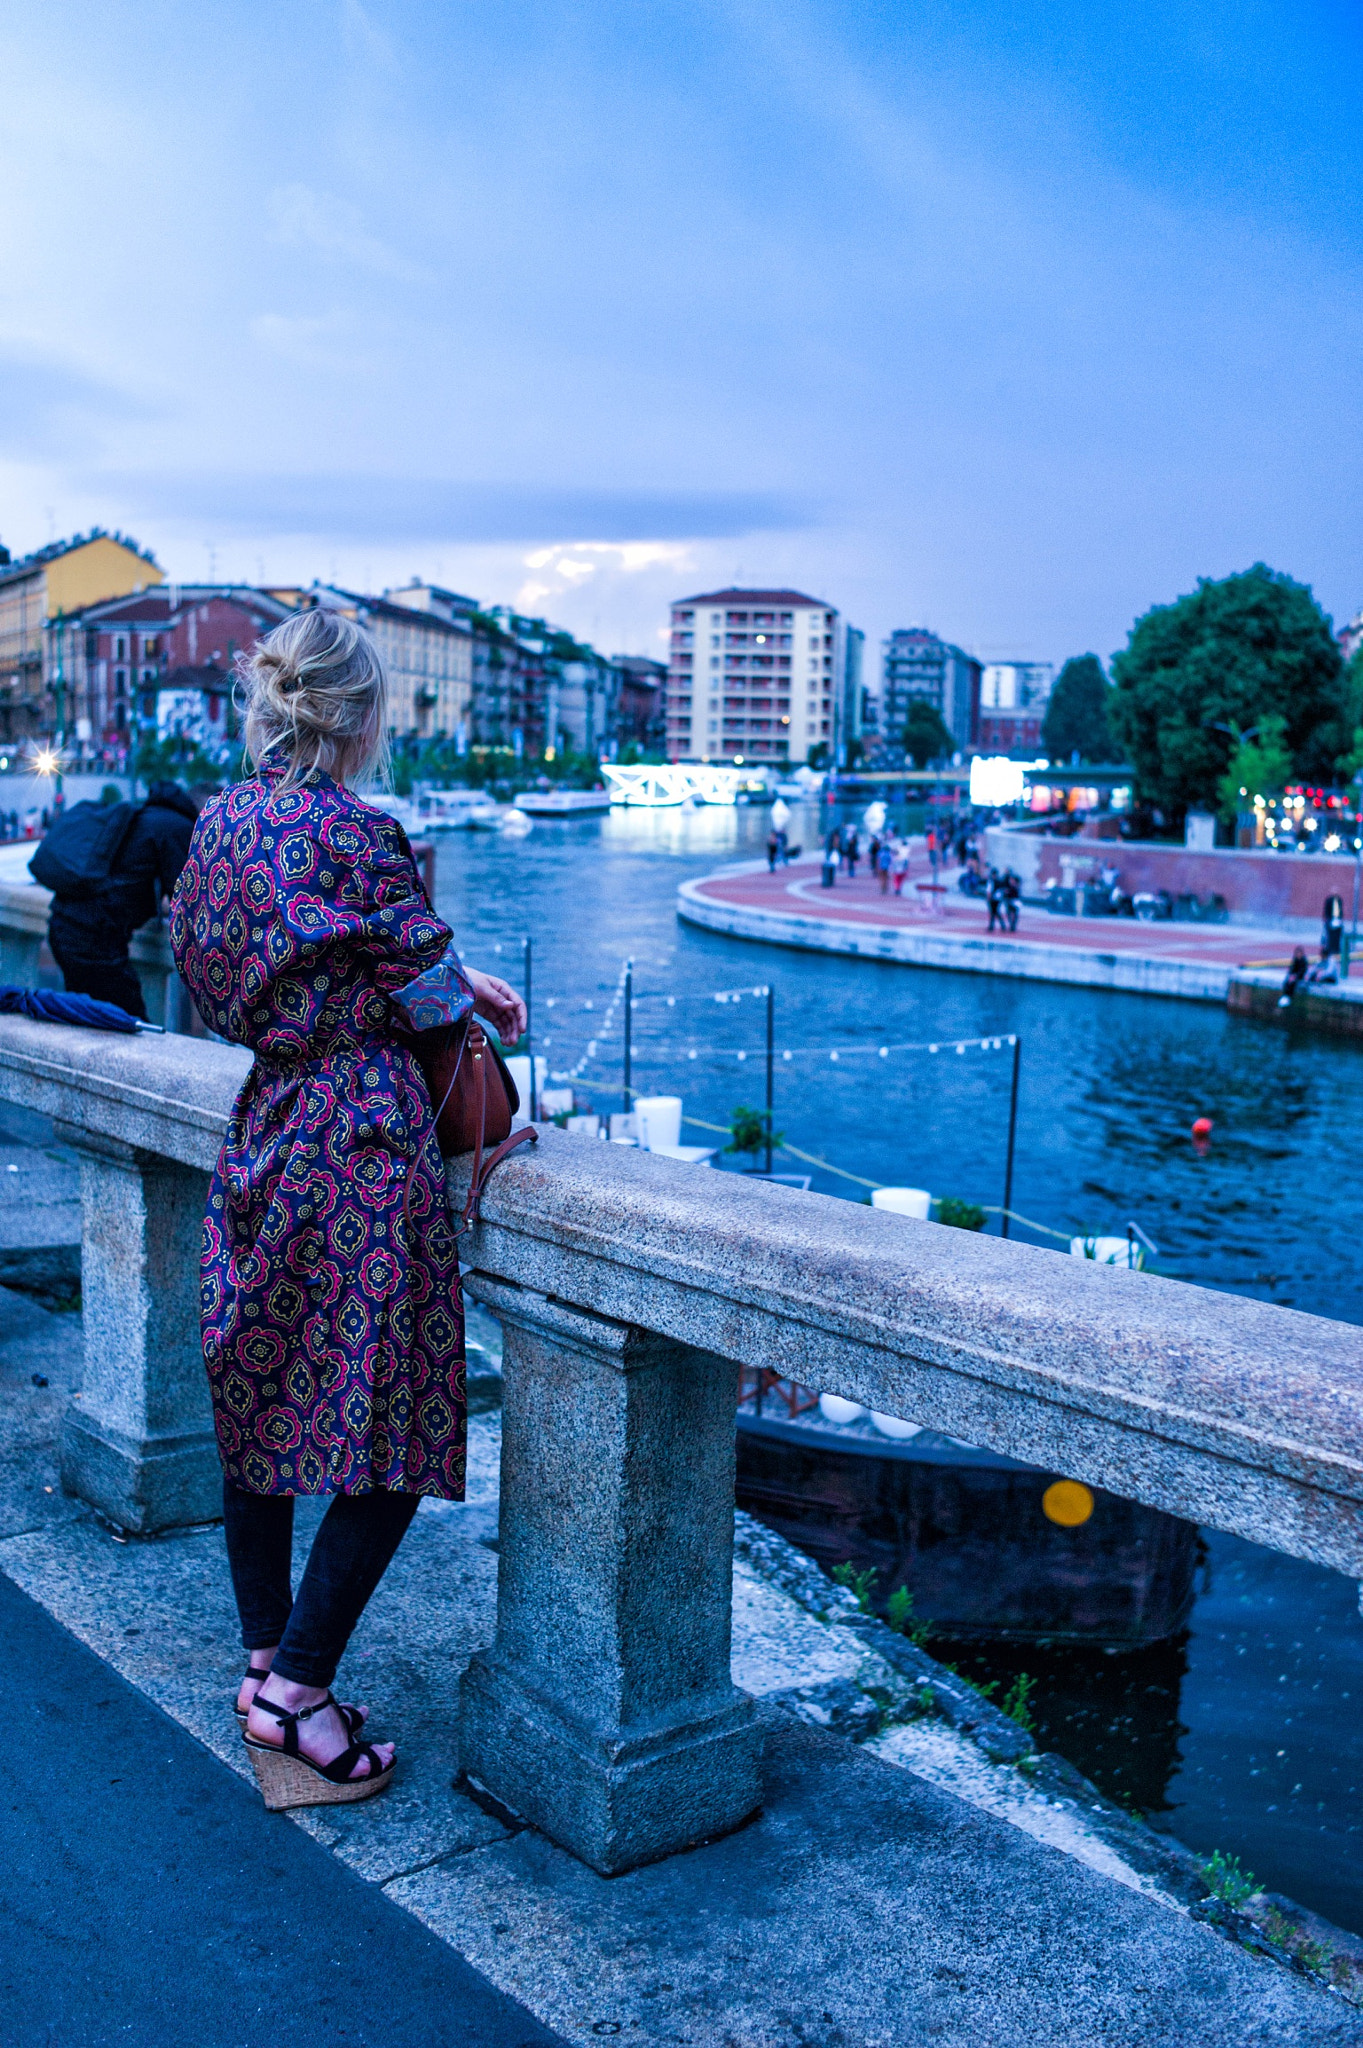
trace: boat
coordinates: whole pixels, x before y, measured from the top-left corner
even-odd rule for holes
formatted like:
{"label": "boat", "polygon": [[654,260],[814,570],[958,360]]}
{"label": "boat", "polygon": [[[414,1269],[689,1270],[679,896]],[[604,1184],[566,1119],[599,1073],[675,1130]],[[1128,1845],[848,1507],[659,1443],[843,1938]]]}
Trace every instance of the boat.
{"label": "boat", "polygon": [[517,793],[513,800],[515,806],[530,817],[573,817],[603,813],[610,809],[612,800],[610,792],[604,788],[587,791],[550,789],[545,791],[529,790]]}
{"label": "boat", "polygon": [[1199,1550],[1195,1524],[1020,1461],[890,1417],[872,1418],[856,1404],[828,1399],[768,1371],[743,1370],[737,1414],[737,1504],[811,1557],[831,1576],[838,1566],[873,1574],[866,1597],[882,1615],[898,1587],[913,1595],[913,1614],[944,1639],[1068,1643],[1123,1650],[1142,1647],[1177,1634],[1191,1609]]}
{"label": "boat", "polygon": [[494,801],[482,790],[466,788],[452,790],[433,790],[423,794],[417,807],[422,829],[427,832],[458,830],[496,829],[503,814]]}

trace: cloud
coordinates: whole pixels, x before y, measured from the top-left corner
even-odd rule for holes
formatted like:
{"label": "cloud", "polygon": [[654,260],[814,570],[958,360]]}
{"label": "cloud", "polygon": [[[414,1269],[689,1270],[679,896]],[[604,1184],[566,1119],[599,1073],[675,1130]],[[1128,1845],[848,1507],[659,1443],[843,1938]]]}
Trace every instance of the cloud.
{"label": "cloud", "polygon": [[90,374],[55,360],[42,361],[30,356],[0,350],[0,456],[13,460],[41,460],[68,455],[78,447],[88,451],[92,429],[146,416],[146,408],[128,393]]}
{"label": "cloud", "polygon": [[567,550],[574,559],[605,545],[627,547],[630,558],[619,565],[638,569],[667,558],[656,551],[665,544],[692,538],[730,538],[757,532],[797,531],[815,523],[815,509],[775,492],[631,490],[589,486],[557,488],[376,475],[250,476],[206,472],[104,473],[85,478],[88,486],[124,503],[130,512],[169,524],[192,522],[222,537],[309,536],[337,541],[461,543],[538,542],[567,533],[594,537]]}
{"label": "cloud", "polygon": [[408,282],[425,280],[430,273],[404,259],[368,230],[358,209],[344,200],[301,183],[277,187],[269,197],[273,241],[290,248],[315,251],[372,273]]}

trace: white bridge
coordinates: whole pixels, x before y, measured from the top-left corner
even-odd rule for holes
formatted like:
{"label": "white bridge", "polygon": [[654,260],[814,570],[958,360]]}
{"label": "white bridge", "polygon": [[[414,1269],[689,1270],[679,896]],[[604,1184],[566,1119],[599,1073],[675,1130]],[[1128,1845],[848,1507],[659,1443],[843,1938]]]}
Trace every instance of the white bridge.
{"label": "white bridge", "polygon": [[731,806],[747,795],[762,797],[767,793],[766,777],[747,768],[690,763],[633,765],[601,764],[613,804],[643,807],[675,807],[688,801]]}

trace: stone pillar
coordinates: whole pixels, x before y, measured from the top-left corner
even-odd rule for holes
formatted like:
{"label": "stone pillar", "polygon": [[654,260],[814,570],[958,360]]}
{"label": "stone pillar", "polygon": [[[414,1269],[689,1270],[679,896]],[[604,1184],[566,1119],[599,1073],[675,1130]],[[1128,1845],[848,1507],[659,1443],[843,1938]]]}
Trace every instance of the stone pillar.
{"label": "stone pillar", "polygon": [[221,1479],[200,1340],[198,1296],[200,1243],[209,1175],[76,1127],[57,1124],[58,1136],[81,1153],[82,1283],[85,1339],[83,1386],[64,1419],[61,1453],[62,1485],[127,1530],[142,1533],[221,1517]]}
{"label": "stone pillar", "polygon": [[713,1355],[476,1275],[469,1289],[503,1321],[505,1335],[498,1625],[494,1645],[473,1657],[461,1685],[461,1763],[489,1791],[603,1875],[612,1875],[734,1829],[759,1807],[758,1734],[751,1700],[730,1677],[736,1366]]}

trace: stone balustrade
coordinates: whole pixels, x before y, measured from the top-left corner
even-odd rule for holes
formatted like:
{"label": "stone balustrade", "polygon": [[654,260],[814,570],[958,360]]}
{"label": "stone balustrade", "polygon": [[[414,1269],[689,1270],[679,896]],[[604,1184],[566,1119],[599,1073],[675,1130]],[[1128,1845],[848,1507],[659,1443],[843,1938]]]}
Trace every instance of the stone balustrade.
{"label": "stone balustrade", "polygon": [[[594,1143],[551,1129],[498,1170],[468,1244],[469,1286],[506,1328],[499,1606],[496,1639],[464,1673],[460,1712],[461,1763],[476,1781],[603,1873],[615,1873],[737,1826],[761,1802],[758,1734],[751,1705],[729,1679],[735,1372],[751,1363],[1352,1575],[1363,1578],[1363,1333],[1353,1326]],[[197,1243],[206,1183],[247,1055],[204,1040],[112,1037],[0,1018],[0,1097],[51,1115],[82,1155],[87,1371],[63,1435],[63,1483],[125,1528],[146,1533],[216,1514],[220,1485],[196,1332]],[[450,1192],[457,1202],[465,1167],[453,1163]]]}

